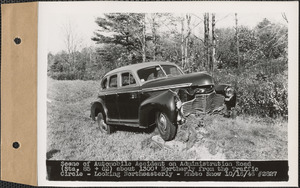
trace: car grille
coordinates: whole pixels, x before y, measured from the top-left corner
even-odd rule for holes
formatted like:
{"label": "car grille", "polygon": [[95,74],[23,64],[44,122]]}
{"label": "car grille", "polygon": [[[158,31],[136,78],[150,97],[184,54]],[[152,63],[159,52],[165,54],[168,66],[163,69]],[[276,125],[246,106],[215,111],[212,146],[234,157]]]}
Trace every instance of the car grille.
{"label": "car grille", "polygon": [[183,111],[184,115],[188,115],[194,113],[200,113],[205,114],[210,113],[219,108],[224,104],[224,96],[219,94],[217,94],[214,92],[213,92],[209,94],[196,94],[194,99],[183,103]]}

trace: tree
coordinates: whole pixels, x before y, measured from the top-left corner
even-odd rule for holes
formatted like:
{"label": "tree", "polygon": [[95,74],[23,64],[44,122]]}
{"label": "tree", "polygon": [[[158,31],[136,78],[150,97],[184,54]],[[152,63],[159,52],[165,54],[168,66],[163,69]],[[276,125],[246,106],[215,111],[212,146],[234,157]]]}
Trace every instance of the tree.
{"label": "tree", "polygon": [[287,49],[288,34],[286,26],[272,23],[267,19],[262,20],[264,21],[259,22],[255,29],[256,32],[261,46],[261,50],[263,51],[265,58],[270,59],[275,58],[275,59],[281,56],[286,53]]}
{"label": "tree", "polygon": [[184,47],[185,49],[185,24],[184,17],[182,17],[181,20],[181,45],[180,43],[181,47],[181,67],[184,68],[184,67],[185,59],[184,61],[185,56],[184,51],[185,53]]}
{"label": "tree", "polygon": [[214,68],[216,61],[215,55],[216,51],[216,42],[215,27],[216,22],[215,19],[215,15],[216,14],[212,13],[212,52],[211,56],[212,56],[211,66],[211,70],[212,74],[214,72]]}
{"label": "tree", "polygon": [[240,58],[239,43],[239,37],[238,22],[237,13],[235,13],[235,24],[236,28],[235,26],[236,34],[235,33],[236,40],[236,44],[237,60],[237,64],[238,72],[239,74],[240,64]]}
{"label": "tree", "polygon": [[76,52],[78,51],[82,44],[82,39],[78,33],[74,24],[73,25],[70,21],[65,24],[64,24],[62,28],[64,36],[64,41],[66,49],[68,56],[68,60],[67,58],[66,62],[68,65],[68,72],[71,72],[75,70],[76,62]]}
{"label": "tree", "polygon": [[204,13],[204,38],[205,54],[206,62],[204,66],[207,70],[207,66],[208,68],[210,64],[210,52],[209,48],[210,49],[209,28],[209,13]]}
{"label": "tree", "polygon": [[191,67],[189,65],[189,45],[190,41],[191,29],[191,16],[190,14],[186,14],[185,18],[187,25],[186,23],[187,27],[186,30],[185,43],[184,58],[184,67],[182,68],[187,68]]}
{"label": "tree", "polygon": [[283,18],[286,22],[287,24],[288,22],[288,21],[287,17],[285,13],[281,13],[281,14]]}
{"label": "tree", "polygon": [[96,19],[96,23],[101,28],[94,33],[96,35],[91,39],[98,44],[110,44],[123,46],[127,51],[133,58],[138,60],[139,63],[141,61],[146,62],[146,42],[151,39],[149,36],[146,36],[146,25],[145,14],[141,13],[112,13],[108,14],[104,14],[104,18],[99,17]]}
{"label": "tree", "polygon": [[157,32],[159,25],[157,19],[158,21],[159,15],[158,13],[153,13],[151,14],[150,15],[150,22],[152,35],[153,49],[153,60],[156,61],[156,59],[158,52],[158,46],[159,46],[158,42],[159,40],[159,36]]}

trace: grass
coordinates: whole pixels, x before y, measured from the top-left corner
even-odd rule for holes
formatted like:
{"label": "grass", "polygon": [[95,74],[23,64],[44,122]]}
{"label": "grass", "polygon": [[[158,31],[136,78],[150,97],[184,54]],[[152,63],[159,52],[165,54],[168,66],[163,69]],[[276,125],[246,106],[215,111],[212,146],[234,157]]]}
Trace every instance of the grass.
{"label": "grass", "polygon": [[160,145],[152,140],[153,136],[158,134],[157,130],[146,130],[122,127],[112,134],[108,135],[102,134],[94,121],[89,117],[90,103],[95,100],[98,92],[99,82],[95,81],[59,81],[48,78],[47,135],[47,158],[53,160],[142,160],[200,160],[211,159],[228,160],[233,159],[244,160],[264,160],[287,159],[287,142],[288,138],[287,131],[287,121],[276,119],[261,118],[250,116],[240,116],[235,119],[224,118],[219,115],[209,115],[204,117],[190,116],[186,124],[180,126],[175,141],[171,142],[180,145],[180,148],[172,149]]}

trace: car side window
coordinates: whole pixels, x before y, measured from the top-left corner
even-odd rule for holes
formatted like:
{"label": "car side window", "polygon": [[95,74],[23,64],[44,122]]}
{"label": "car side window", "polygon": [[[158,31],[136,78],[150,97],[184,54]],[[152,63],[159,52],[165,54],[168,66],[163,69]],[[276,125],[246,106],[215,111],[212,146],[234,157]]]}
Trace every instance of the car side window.
{"label": "car side window", "polygon": [[110,76],[109,81],[109,88],[116,88],[117,86],[117,75],[112,75],[114,76]]}
{"label": "car side window", "polygon": [[122,86],[135,85],[136,83],[136,82],[132,74],[128,72],[124,73],[122,73],[121,76],[122,82]]}
{"label": "car side window", "polygon": [[165,77],[165,75],[163,71],[160,67],[161,66],[157,66],[153,67],[150,67],[138,70],[138,75],[141,80],[142,81],[146,81],[159,78],[164,77]]}
{"label": "car side window", "polygon": [[107,89],[108,85],[107,78],[106,78],[102,81],[101,86],[102,89]]}

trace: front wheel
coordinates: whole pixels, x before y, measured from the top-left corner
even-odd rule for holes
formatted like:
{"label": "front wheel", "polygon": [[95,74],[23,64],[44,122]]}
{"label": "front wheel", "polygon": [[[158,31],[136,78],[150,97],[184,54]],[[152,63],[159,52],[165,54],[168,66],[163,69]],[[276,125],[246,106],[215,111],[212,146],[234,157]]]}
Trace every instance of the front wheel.
{"label": "front wheel", "polygon": [[105,123],[102,113],[100,113],[102,112],[98,113],[97,119],[97,123],[99,127],[101,132],[103,133],[110,134],[113,132],[113,127]]}
{"label": "front wheel", "polygon": [[177,129],[177,126],[173,124],[165,114],[161,112],[158,112],[156,116],[156,123],[160,134],[163,139],[163,140],[167,141],[171,140],[175,137]]}

